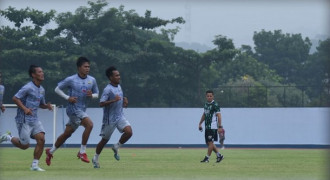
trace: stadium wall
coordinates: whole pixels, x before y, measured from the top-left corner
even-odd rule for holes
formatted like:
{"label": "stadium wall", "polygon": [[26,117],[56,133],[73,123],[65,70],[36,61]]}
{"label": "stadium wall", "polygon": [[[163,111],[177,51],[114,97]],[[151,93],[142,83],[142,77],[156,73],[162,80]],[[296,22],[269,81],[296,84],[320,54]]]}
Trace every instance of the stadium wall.
{"label": "stadium wall", "polygon": [[[226,137],[225,144],[229,147],[324,147],[330,147],[330,115],[329,117],[330,108],[221,108],[223,124],[226,131]],[[133,131],[133,136],[125,147],[204,147],[204,133],[198,131],[198,124],[203,111],[203,108],[128,108],[124,110],[126,117],[132,125]],[[95,146],[100,140],[99,134],[101,126],[103,111],[101,108],[89,108],[87,111],[94,123],[94,128],[88,141],[89,146]],[[0,120],[0,131],[3,132],[10,130],[14,136],[18,136],[15,122],[16,108],[7,108],[6,112],[1,115]],[[51,145],[53,141],[52,132],[53,125],[52,118],[52,113],[46,110],[39,110],[39,119],[41,119],[46,131],[46,144]],[[63,108],[58,108],[57,112],[56,133],[56,137],[62,133],[68,119]],[[81,141],[82,126],[66,142],[65,146],[79,146]],[[116,143],[121,135],[116,130],[108,144]],[[10,146],[10,143],[5,143],[1,146]],[[31,144],[35,144],[35,140],[31,140]]]}

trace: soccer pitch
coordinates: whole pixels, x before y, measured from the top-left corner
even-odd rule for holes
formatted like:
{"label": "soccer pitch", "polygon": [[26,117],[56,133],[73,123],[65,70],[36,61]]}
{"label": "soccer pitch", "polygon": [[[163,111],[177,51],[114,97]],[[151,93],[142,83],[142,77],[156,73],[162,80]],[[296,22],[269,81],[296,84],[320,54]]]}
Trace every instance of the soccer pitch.
{"label": "soccer pitch", "polygon": [[[216,159],[213,153],[209,163],[200,163],[206,153],[206,148],[177,148],[122,148],[119,152],[121,157],[121,161],[115,161],[111,148],[105,148],[100,157],[100,169],[94,169],[91,163],[85,163],[75,157],[80,148],[60,148],[54,155],[51,166],[47,166],[45,162],[45,152],[41,157],[39,165],[47,171],[45,172],[33,172],[29,169],[32,159],[33,148],[23,151],[16,148],[0,148],[0,180],[7,180],[81,180],[94,179],[92,180],[127,179],[156,179],[160,180],[167,179],[181,180],[186,179],[196,179],[211,180],[216,179],[249,180],[261,180],[265,179],[278,180],[288,179],[289,180],[325,180],[329,178],[327,173],[329,169],[328,162],[329,156],[329,151],[324,149],[230,149],[220,150],[225,157],[221,163],[215,163]],[[91,161],[95,151],[95,148],[88,148],[87,153]]]}

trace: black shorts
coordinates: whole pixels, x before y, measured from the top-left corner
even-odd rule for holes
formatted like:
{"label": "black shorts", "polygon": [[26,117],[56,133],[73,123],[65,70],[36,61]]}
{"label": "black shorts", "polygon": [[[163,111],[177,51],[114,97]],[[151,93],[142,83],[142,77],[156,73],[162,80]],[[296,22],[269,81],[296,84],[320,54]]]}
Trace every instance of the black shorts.
{"label": "black shorts", "polygon": [[217,129],[206,129],[205,132],[205,141],[206,143],[211,142],[218,141],[218,136]]}

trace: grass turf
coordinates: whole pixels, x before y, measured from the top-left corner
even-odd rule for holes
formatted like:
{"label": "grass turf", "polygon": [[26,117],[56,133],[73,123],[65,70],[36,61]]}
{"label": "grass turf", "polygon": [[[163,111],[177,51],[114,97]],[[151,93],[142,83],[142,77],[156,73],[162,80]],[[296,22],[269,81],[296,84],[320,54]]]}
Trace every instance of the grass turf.
{"label": "grass turf", "polygon": [[[215,155],[212,154],[210,163],[200,163],[206,153],[206,149],[190,149],[186,148],[178,149],[156,149],[122,148],[120,151],[121,161],[115,161],[111,148],[105,148],[100,157],[100,169],[94,169],[91,163],[85,163],[75,157],[79,148],[60,148],[54,155],[51,166],[47,166],[45,162],[45,152],[41,158],[39,164],[47,172],[34,172],[29,169],[32,160],[33,148],[23,151],[16,148],[0,148],[0,180],[56,180],[60,179],[65,180],[75,180],[96,179],[100,180],[111,179],[172,179],[176,180],[191,179],[206,179],[211,180],[215,179],[252,180],[266,179],[277,180],[281,180],[285,179],[290,180],[325,180],[329,178],[326,173],[329,167],[327,165],[328,157],[328,150],[312,149],[226,149],[221,151],[225,158],[221,163],[215,163]],[[86,150],[90,160],[91,160],[95,152],[95,148],[90,148]]]}

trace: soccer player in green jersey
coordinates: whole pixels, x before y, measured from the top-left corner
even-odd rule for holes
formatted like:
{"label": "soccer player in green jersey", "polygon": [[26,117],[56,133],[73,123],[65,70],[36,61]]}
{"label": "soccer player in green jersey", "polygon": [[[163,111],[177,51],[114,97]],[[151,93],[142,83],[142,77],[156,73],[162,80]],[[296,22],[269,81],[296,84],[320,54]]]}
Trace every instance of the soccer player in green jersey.
{"label": "soccer player in green jersey", "polygon": [[202,124],[205,120],[205,140],[206,144],[208,147],[207,155],[205,157],[201,162],[209,162],[209,158],[213,150],[216,153],[217,157],[216,161],[217,163],[221,162],[224,158],[224,156],[220,154],[217,148],[214,143],[214,141],[218,141],[218,132],[220,133],[222,128],[221,121],[221,117],[220,108],[217,102],[214,101],[214,94],[212,90],[208,90],[207,92],[206,90],[206,99],[207,101],[204,106],[204,112],[199,123],[199,130],[201,131],[203,130],[202,125]]}

